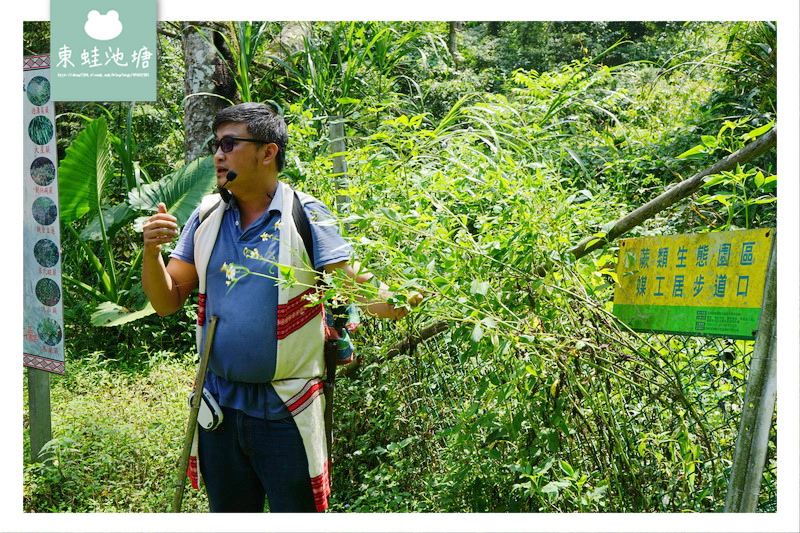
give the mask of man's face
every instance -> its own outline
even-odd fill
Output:
[[[236,181],[229,183],[226,187],[233,192],[234,188],[239,188],[249,183],[254,183],[254,180],[263,180],[267,167],[265,144],[245,141],[233,141],[233,148],[228,152],[224,152],[220,146],[214,154],[214,163],[216,171],[217,185],[225,184],[228,172],[234,170],[237,174]],[[215,137],[219,140],[226,136],[247,139],[256,139],[247,130],[246,123],[224,123],[217,129]]]

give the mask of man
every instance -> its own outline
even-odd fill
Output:
[[[307,257],[293,219],[294,202],[300,201],[311,228],[315,271],[343,271],[355,286],[368,281],[379,288],[378,297],[361,303],[368,314],[383,318],[402,318],[409,310],[391,305],[389,288],[351,262],[351,248],[341,236],[327,208],[313,198],[295,192],[277,178],[284,165],[288,136],[284,120],[268,105],[247,102],[221,111],[214,120],[212,150],[220,194],[206,202],[191,215],[166,266],[161,254],[162,246],[179,235],[177,222],[162,203],[144,225],[143,288],[155,310],[162,316],[179,310],[193,290],[199,287],[198,323],[203,325],[205,316],[218,316],[205,386],[222,409],[223,421],[214,431],[199,431],[198,446],[200,467],[212,512],[262,512],[265,495],[273,512],[324,511],[329,493],[327,451],[321,427],[324,317],[320,306],[310,306],[308,297],[314,290],[315,274],[301,263]],[[249,268],[250,275],[238,278],[231,288],[231,263]],[[297,279],[291,284],[277,265],[292,266]],[[418,295],[408,303],[416,305],[422,297]]]

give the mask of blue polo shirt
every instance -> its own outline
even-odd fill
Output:
[[[276,310],[278,301],[277,268],[271,261],[277,261],[279,245],[276,225],[281,219],[281,190],[279,186],[268,210],[257,220],[242,232],[239,211],[234,197],[227,206],[207,270],[206,303],[206,316],[217,316],[218,320],[205,385],[221,405],[243,411],[249,415],[265,419],[285,418],[290,414],[270,384],[274,375],[277,349]],[[342,237],[334,218],[328,209],[320,202],[311,202],[303,206],[311,229],[316,270],[321,270],[325,265],[351,259],[352,248]],[[170,257],[194,264],[194,234],[199,224],[199,207],[188,220]],[[229,286],[222,266],[225,262],[244,266],[252,272]],[[255,250],[268,261],[245,256],[245,249]]]

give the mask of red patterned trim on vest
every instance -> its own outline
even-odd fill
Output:
[[[197,320],[197,326],[203,326],[205,322],[206,306],[206,294],[200,293],[198,295]]]
[[[314,379],[308,381],[300,391],[286,402],[286,405],[293,417],[296,416],[304,410],[319,396],[324,392],[324,382],[318,379]]]
[[[329,464],[326,460],[324,464],[323,473],[311,479],[312,488],[316,509],[319,512],[324,512],[329,506],[328,497],[331,493],[329,473]]]
[[[187,477],[189,478],[192,488],[196,490],[199,489],[199,480],[197,464],[197,456],[190,456],[189,461],[187,467]]]
[[[317,291],[316,287],[312,287],[306,291],[290,300],[286,304],[278,305],[277,314],[277,337],[279,340],[284,339],[299,329],[321,313],[323,305],[322,303],[310,305],[306,297]]]

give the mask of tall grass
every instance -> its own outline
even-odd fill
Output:
[[[25,512],[167,512],[170,508],[177,475],[177,466],[188,412],[186,399],[194,374],[193,361],[162,352],[148,353],[132,350],[128,362],[108,358],[101,351],[70,359],[68,373],[63,376],[51,376],[51,391],[53,440],[42,450],[50,455],[52,461],[26,464],[24,471],[23,508]],[[189,512],[208,512],[204,494],[187,489],[184,498],[183,510]],[[25,452],[27,457],[29,444],[26,431]],[[27,415],[23,426],[29,425]]]

